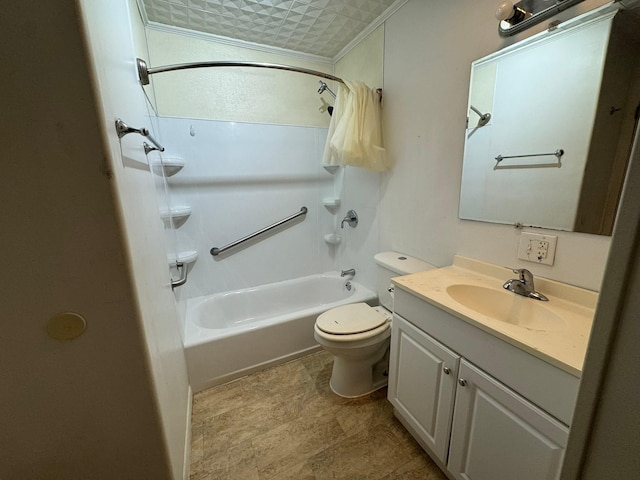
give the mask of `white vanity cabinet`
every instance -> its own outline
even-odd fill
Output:
[[[458,377],[459,384],[456,394],[453,423],[447,469],[458,480],[497,480],[501,479],[534,480],[555,479],[559,477],[568,435],[568,428],[481,370],[462,359]]]
[[[480,329],[404,290],[396,287],[392,335],[388,397],[395,409],[395,414],[425,449],[447,473],[451,478],[469,480],[549,480],[558,478],[564,453],[579,382],[578,378]]]
[[[390,374],[388,396],[393,405],[411,427],[414,432],[442,462],[446,462],[446,456],[448,451],[455,390],[460,357],[450,350],[400,317],[395,317],[392,328],[393,355],[390,359]]]

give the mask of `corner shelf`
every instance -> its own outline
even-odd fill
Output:
[[[177,263],[182,263],[187,264],[195,262],[198,256],[197,251],[184,251],[182,252],[178,252],[175,256],[171,255],[167,257],[168,263],[171,266]]]
[[[191,207],[187,206],[178,207],[164,208],[160,209],[160,217],[164,220],[167,225],[172,225],[176,228],[180,227],[192,213]]]
[[[154,163],[152,168],[155,174],[160,175],[164,174],[164,176],[169,177],[173,176],[181,170],[185,165],[184,159],[177,158],[163,158],[159,161]]]
[[[322,200],[322,202],[325,207],[332,208],[336,208],[340,206],[341,202],[340,198],[334,197],[327,197]]]
[[[327,244],[332,245],[339,245],[341,242],[341,236],[334,233],[330,234],[328,234],[324,235],[324,240]]]

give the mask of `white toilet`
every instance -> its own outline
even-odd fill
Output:
[[[314,337],[323,348],[333,354],[334,360],[330,386],[333,392],[342,397],[351,398],[363,396],[385,386],[387,382],[393,302],[390,278],[435,268],[426,262],[395,252],[385,252],[375,255],[377,267],[377,292],[381,306],[372,307],[364,303],[349,304],[329,310],[318,316],[314,329]]]

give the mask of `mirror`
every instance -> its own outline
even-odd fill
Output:
[[[640,23],[636,12],[629,10],[613,11],[609,8],[588,13],[562,25],[554,31],[541,33],[473,63],[468,104],[468,119],[463,164],[459,217],[465,219],[607,235],[611,233],[640,108],[640,58],[637,54],[640,34]]]

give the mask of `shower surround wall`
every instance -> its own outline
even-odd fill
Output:
[[[191,215],[175,228],[179,252],[197,251],[199,257],[189,268],[188,282],[175,290],[180,302],[183,321],[187,299],[347,268],[356,268],[358,281],[371,289],[375,289],[372,257],[378,250],[377,216],[376,211],[380,175],[352,167],[329,172],[320,165],[327,132],[326,128],[276,125],[162,117],[158,119],[160,135],[167,149],[165,159],[178,152],[186,164],[179,172],[168,178],[171,208],[191,207]],[[216,256],[209,254],[212,247],[220,248],[299,211],[305,205],[309,213],[285,225]],[[360,214],[358,228],[339,228],[345,211],[352,208]],[[342,240],[338,246],[325,243],[324,236],[333,233],[340,235]],[[328,207],[323,204],[324,198],[340,198],[340,207]]]
[[[332,193],[334,176],[323,169],[320,160],[326,137],[326,128],[284,126],[174,118],[159,118],[161,137],[168,151],[180,152],[185,161],[185,168],[168,179],[172,207],[190,206],[193,211],[188,219],[176,229],[180,251],[198,251],[198,260],[190,267],[188,283],[179,289],[181,300],[333,270],[336,249],[323,241],[323,234],[333,232],[334,215],[323,206],[321,200]],[[281,227],[214,257],[209,252],[212,247],[222,247],[299,211],[303,205],[309,209],[307,214]]]

